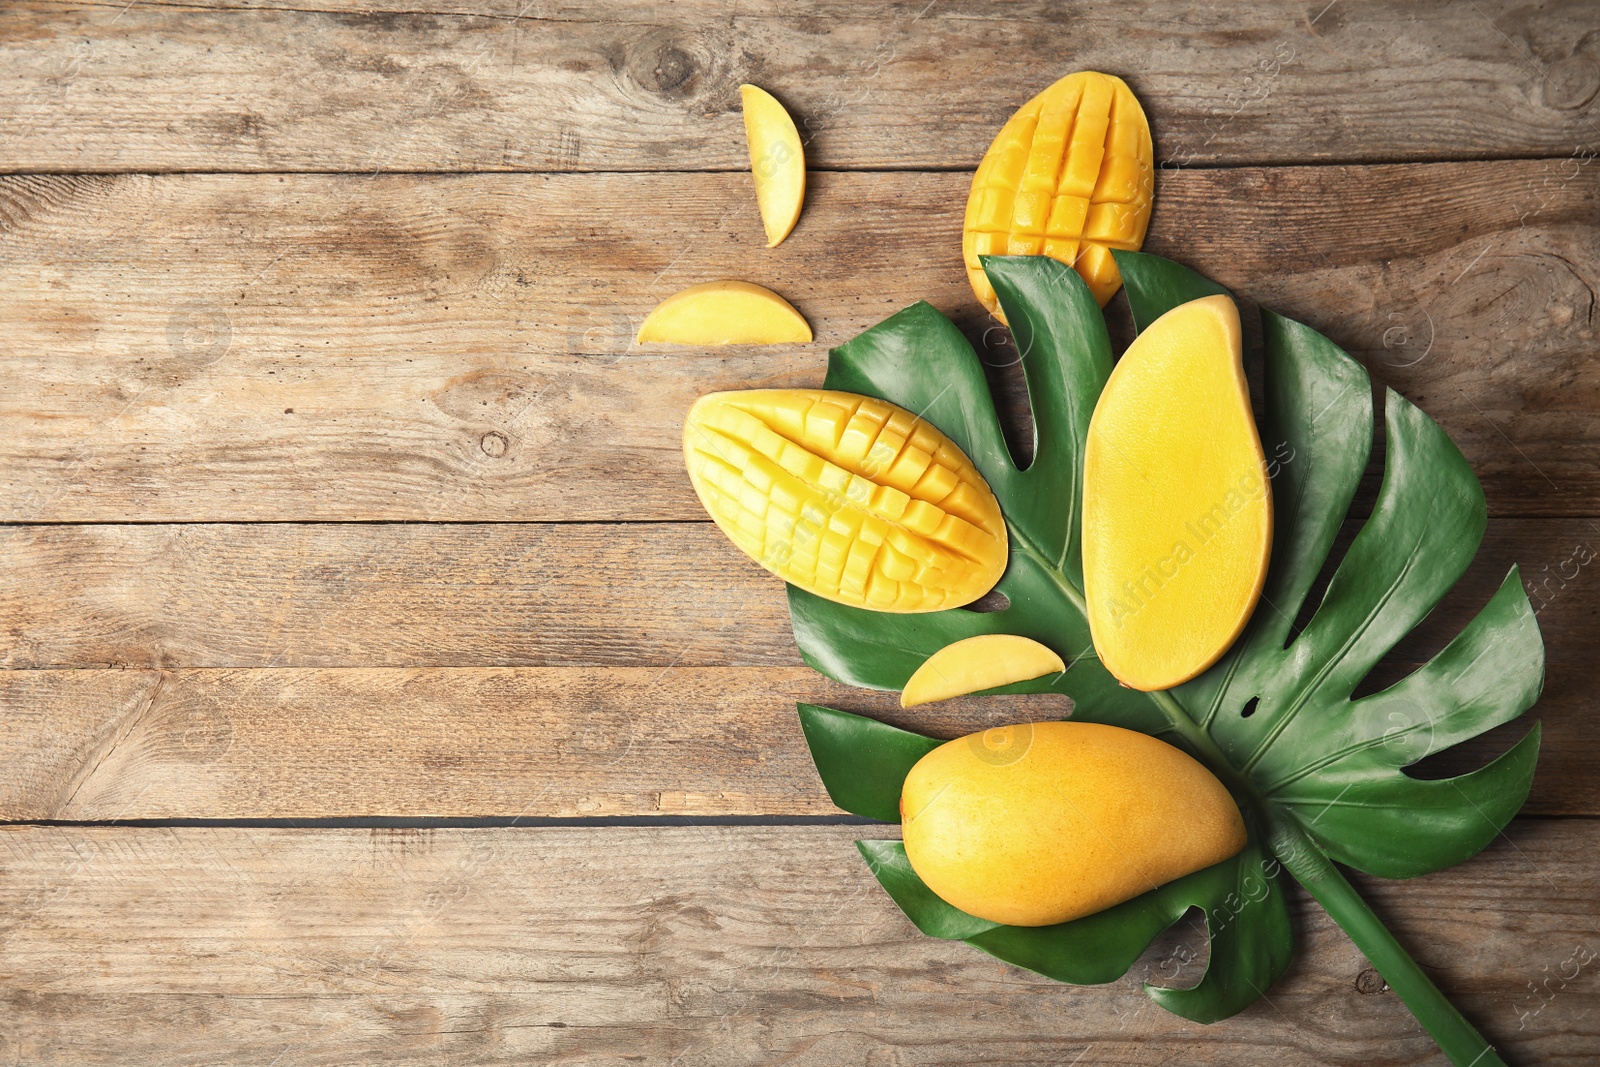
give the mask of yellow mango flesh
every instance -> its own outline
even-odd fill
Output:
[[[684,289],[661,302],[641,324],[636,343],[666,343],[704,345],[810,342],[813,336],[809,325],[792,305],[772,291],[749,282],[728,280],[704,283]]]
[[[785,389],[716,393],[702,397],[692,406],[684,426],[685,461],[694,489],[713,520],[741,550],[777,576],[821,597],[854,606],[889,612],[926,612],[965,605],[990,590],[1005,570],[1008,547],[1006,528],[995,496],[964,453],[932,425],[894,404],[854,394],[827,390]]]
[[[793,119],[781,103],[756,85],[741,85],[744,121],[758,205],[769,247],[775,247],[791,232],[799,217],[805,194],[806,175],[802,144]]]
[[[963,232],[963,257],[973,291],[986,308],[1005,321],[978,257],[985,255],[1045,255],[1076,267],[1103,308],[1122,283],[1109,249],[1138,250],[1144,241],[1153,202],[1153,148],[1148,122],[1136,97],[1120,78],[1086,70],[1063,77],[1020,108],[1000,131],[979,166],[971,185]]]
[[[997,728],[950,742],[922,757],[905,780],[901,803],[905,852],[914,870],[938,896],[966,913],[1018,927],[1050,925],[1092,914],[1235,855],[1247,842],[1245,826],[1232,796],[1203,765],[1167,743],[1134,731],[1091,723],[1043,722]]]
[[[1151,324],[1127,350],[1109,378],[1092,417],[1086,443],[1083,530],[1084,589],[1093,644],[1104,666],[1124,685],[1146,691],[1170,688],[1194,677],[1215,662],[1240,634],[1258,600],[1267,571],[1272,537],[1271,493],[1242,365],[1239,316],[1233,300],[1219,294],[1178,306]]]
[[[991,634],[977,636],[947,645],[927,659],[913,674],[902,691],[901,706],[908,707],[943,700],[1065,671],[1065,665],[1057,653],[1039,642],[1017,635]]]

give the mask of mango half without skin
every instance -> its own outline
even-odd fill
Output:
[[[904,847],[911,866],[933,892],[953,906],[979,918],[1015,926],[1050,926],[1098,912],[1236,855],[1248,842],[1244,821],[1230,793],[1203,765],[1169,744],[1136,731],[1093,723],[1039,722],[997,728],[949,742],[924,756],[906,777],[901,798]]]
[[[1111,373],[1092,415],[1085,448],[1083,522],[1084,593],[1093,644],[1105,668],[1124,685],[1145,691],[1169,689],[1194,677],[1213,664],[1236,640],[1255,608],[1267,574],[1273,531],[1270,483],[1243,373],[1239,314],[1231,298],[1217,294],[1180,305],[1154,321],[1133,342]]]
[[[852,606],[887,612],[927,612],[962,606],[982,596],[1000,580],[1007,562],[1008,534],[997,499],[967,456],[944,434],[914,414],[885,401],[851,393],[816,389],[774,389],[716,393],[701,397],[687,414],[683,438],[686,467],[699,499],[720,529],[745,553],[775,575],[815,595]]]

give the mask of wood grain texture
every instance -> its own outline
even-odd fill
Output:
[[[12,565],[0,571],[0,666],[15,668],[356,666],[798,666],[781,583],[739,552],[710,522],[643,524],[430,524],[25,526],[0,530],[0,544]],[[1576,519],[1494,519],[1470,572],[1434,613],[1396,648],[1396,662],[1414,665],[1438,651],[1488,600],[1514,562],[1522,567],[1553,664],[1586,665],[1597,653],[1594,619],[1600,612],[1600,520]]]
[[[11,566],[0,573],[0,640],[8,641],[0,665],[13,667],[118,666],[198,667],[231,666],[529,665],[684,666],[797,665],[781,584],[741,554],[709,522],[661,524],[436,524],[33,526],[0,531]]]
[[[678,668],[310,668],[0,672],[0,766],[0,821],[72,820],[404,817],[819,816],[836,814],[812,767],[794,710],[796,700],[845,708],[939,737],[955,737],[1009,722],[1070,717],[1072,702],[1058,696],[971,698],[910,710],[899,709],[896,694],[856,690],[830,682],[806,668]],[[1506,750],[1537,717],[1545,728],[1540,764],[1526,812],[1538,815],[1600,815],[1590,755],[1600,743],[1591,695],[1563,676],[1527,720],[1428,761],[1429,775],[1464,773]]]
[[[34,1064],[210,1063],[303,1065],[363,1062],[785,1064],[951,1064],[1224,1062],[1235,1065],[1443,1065],[1444,1061],[1392,993],[1357,991],[1367,964],[1337,929],[1296,892],[1300,955],[1288,975],[1244,1015],[1207,1028],[1170,1017],[1141,997],[1138,983],[1195,974],[1174,964],[1199,931],[1191,925],[1165,939],[1122,980],[1104,987],[1061,987],[962,945],[922,938],[878,888],[850,843],[862,827],[306,831],[229,828],[147,829],[40,827],[0,830],[0,937],[8,962],[0,983],[7,1019],[0,1052]],[[1596,822],[1521,820],[1479,860],[1415,882],[1362,884],[1399,936],[1513,1063],[1587,1064],[1600,1037],[1600,985],[1596,981]]]
[[[914,715],[898,708],[894,693],[863,693],[830,682],[806,668],[673,668],[471,668],[0,672],[0,705],[8,710],[0,735],[0,762],[10,770],[0,789],[0,820],[39,820],[408,816],[488,817],[836,815],[808,757],[793,706],[797,700],[844,706],[953,736],[1031,715],[1064,718],[1072,707],[1066,698],[963,700]]]
[[[695,396],[717,389],[819,382],[828,345],[843,341],[920,297],[954,315],[997,368],[1016,359],[979,313],[957,255],[967,174],[815,173],[807,212],[794,236],[767,251],[742,175],[229,176],[17,177],[0,180],[0,279],[0,488],[6,521],[437,520],[627,520],[701,517],[680,462],[680,420]],[[1320,328],[1440,421],[1479,471],[1496,514],[1600,513],[1595,291],[1600,282],[1600,166],[1541,159],[1523,162],[1185,171],[1162,176],[1149,249],[1181,258],[1239,291]],[[691,283],[730,275],[768,284],[793,300],[817,330],[815,346],[699,350],[631,343],[639,321],[663,297]]]
[[[9,5],[0,64],[15,75],[0,82],[1,168],[40,171],[284,171],[689,170],[746,168],[737,86],[751,80],[777,91],[801,121],[812,163],[825,168],[948,168],[974,165],[1007,115],[1044,86],[1073,69],[1099,69],[1128,77],[1153,119],[1159,159],[1211,163],[1398,160],[1570,154],[1577,145],[1600,146],[1595,99],[1600,77],[1591,8],[1582,0],[1529,7],[1499,0],[1457,0],[1398,8],[1373,0],[1289,5],[1253,0],[1194,11],[1151,0],[1092,10],[1044,0],[995,7],[973,0],[866,5],[833,0],[797,12],[780,2],[660,4],[637,0],[591,5],[568,0],[386,0],[331,10],[297,10],[292,2],[72,3],[33,0]]]

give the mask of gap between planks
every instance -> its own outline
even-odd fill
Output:
[[[84,170],[68,168],[46,169],[0,169],[0,179],[14,177],[109,178],[154,177],[340,177],[355,180],[382,177],[446,178],[473,175],[520,175],[558,177],[643,176],[750,175],[749,164],[691,169],[623,168],[600,170],[525,169],[482,167],[470,171],[383,169],[372,172],[306,169],[285,170],[239,169]],[[1423,167],[1452,164],[1541,163],[1556,165],[1587,164],[1570,154],[1535,153],[1458,155],[1424,159],[1359,157],[1247,162],[1189,162],[1167,166],[1162,160],[1156,163],[1162,173],[1251,170],[1258,171],[1376,166],[1406,166]],[[807,165],[807,175],[856,174],[867,175],[948,174],[972,175],[976,169],[972,164],[941,166],[922,164],[899,166],[832,167]]]

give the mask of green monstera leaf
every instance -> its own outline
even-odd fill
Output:
[[[983,633],[1020,633],[1053,647],[1069,663],[1066,673],[1008,687],[1007,692],[1061,691],[1075,699],[1073,716],[1159,734],[1205,761],[1237,795],[1253,832],[1246,853],[1101,914],[1040,931],[972,926],[920,885],[892,842],[863,846],[875,872],[918,925],[1067,981],[1106,981],[1192,904],[1205,910],[1212,943],[1208,974],[1194,990],[1150,990],[1168,1009],[1204,1022],[1238,1011],[1262,993],[1288,962],[1290,934],[1276,874],[1279,862],[1330,910],[1455,1061],[1499,1062],[1359,899],[1330,860],[1385,877],[1411,877],[1458,863],[1482,849],[1520,808],[1530,787],[1539,741],[1537,726],[1500,758],[1466,776],[1427,782],[1404,773],[1416,761],[1515,718],[1534,703],[1543,681],[1543,643],[1515,567],[1476,618],[1432,660],[1380,693],[1352,697],[1372,668],[1436,606],[1476,554],[1487,520],[1481,487],[1461,454],[1433,421],[1394,391],[1386,393],[1384,472],[1378,498],[1301,633],[1293,627],[1327,561],[1369,459],[1374,421],[1371,385],[1365,371],[1330,341],[1303,325],[1263,310],[1265,409],[1261,429],[1273,482],[1275,532],[1271,567],[1260,604],[1241,639],[1209,672],[1170,692],[1144,693],[1120,687],[1095,658],[1085,618],[1078,542],[1082,492],[1082,448],[1089,419],[1113,361],[1102,315],[1076,272],[1043,256],[984,260],[1021,354],[1037,428],[1034,461],[1021,469],[1004,443],[980,362],[960,331],[927,304],[916,304],[832,352],[825,386],[882,397],[919,413],[966,450],[994,489],[1010,527],[1011,557],[998,589],[1009,603],[1002,611],[888,615],[839,605],[789,588],[795,637],[806,662],[833,679],[863,687],[898,690],[926,657],[952,641]],[[893,819],[904,772],[927,745],[812,709],[801,713],[819,770],[838,804],[861,814]],[[1173,261],[1120,251],[1118,257],[1137,329],[1182,302],[1225,291]],[[1260,900],[1235,908],[1250,875],[1266,876]]]

